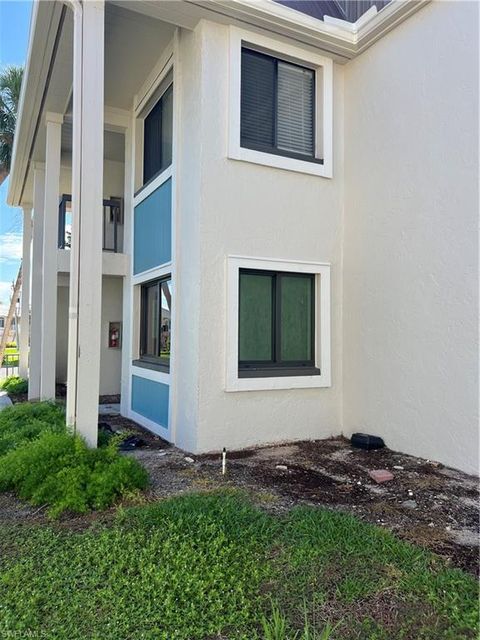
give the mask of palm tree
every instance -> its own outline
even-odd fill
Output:
[[[17,117],[23,73],[23,67],[13,65],[4,68],[0,73],[0,186],[8,175],[10,170],[13,148],[13,142]]]

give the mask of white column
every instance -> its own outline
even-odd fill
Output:
[[[42,281],[43,259],[43,229],[44,209],[45,175],[44,165],[37,163],[34,167],[33,211],[32,271],[31,286],[31,324],[28,400],[38,400],[40,396],[41,358],[42,312]]]
[[[99,395],[102,276],[103,156],[104,101],[104,0],[90,0],[76,6],[74,20],[73,135],[72,170],[72,238],[70,284],[67,401],[67,420],[90,446],[97,446],[98,401]]]
[[[127,275],[123,278],[122,319],[122,359],[121,382],[121,414],[125,416],[129,415],[131,404],[131,386],[132,334],[133,291],[131,277],[131,264],[129,264]],[[133,258],[133,205],[134,183],[133,169],[134,127],[133,125],[125,131],[125,159],[124,202],[124,229],[123,252]]]
[[[63,120],[63,116],[59,114],[46,112],[46,156],[43,255],[42,327],[41,370],[40,399],[45,400],[55,399],[56,347],[57,289],[58,214],[59,206],[61,147],[61,131]]]
[[[32,205],[23,205],[23,225],[22,248],[22,275],[21,298],[20,321],[19,354],[19,375],[24,378],[28,378],[29,341],[30,331],[30,278],[31,270],[30,266],[31,256],[32,222]]]

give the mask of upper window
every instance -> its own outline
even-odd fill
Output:
[[[263,377],[285,375],[317,375],[321,372],[315,365],[315,276],[312,274],[241,269],[239,273],[239,376]]]
[[[333,95],[333,64],[332,60],[302,47],[232,26],[230,30],[228,158],[317,176],[332,177]]]
[[[141,317],[140,340],[140,359],[153,364],[161,365],[168,369],[170,361],[171,321],[172,292],[171,277],[168,277],[146,283],[141,286]]]
[[[173,116],[173,84],[169,86],[144,120],[144,144],[143,171],[143,183],[145,184],[165,169],[171,164],[172,160]]]
[[[311,161],[315,160],[315,74],[313,69],[289,63],[253,50],[242,48],[241,57],[241,146],[247,148]]]

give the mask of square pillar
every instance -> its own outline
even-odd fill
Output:
[[[72,166],[72,223],[67,386],[67,423],[93,447],[97,446],[100,369],[102,276],[103,161],[104,95],[104,0],[90,0],[76,6],[74,17],[73,135]]]
[[[59,114],[46,112],[46,152],[43,254],[42,327],[41,368],[40,399],[45,400],[55,399],[56,347],[57,289],[57,265],[58,229],[61,150],[61,129],[63,121],[63,116]]]
[[[23,205],[23,212],[22,258],[22,277],[21,298],[20,321],[19,352],[19,375],[24,378],[28,378],[29,343],[30,339],[30,304],[31,250],[32,228],[32,205]]]
[[[33,238],[32,242],[31,315],[30,355],[28,400],[38,400],[40,396],[41,358],[42,314],[42,282],[43,260],[43,236],[45,180],[45,172],[44,165],[36,163],[34,167],[33,206]]]

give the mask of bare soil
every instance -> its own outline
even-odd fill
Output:
[[[434,462],[395,452],[386,448],[370,451],[353,448],[347,439],[340,437],[314,441],[306,441],[227,452],[227,474],[221,475],[221,453],[196,456],[184,452],[121,416],[102,416],[101,421],[106,422],[115,430],[135,432],[142,442],[140,448],[126,455],[133,455],[148,469],[152,483],[146,499],[154,500],[194,490],[211,490],[224,487],[235,487],[247,490],[262,507],[275,512],[284,512],[299,504],[315,505],[350,513],[364,520],[389,529],[402,538],[433,551],[447,559],[454,565],[477,575],[479,567],[479,483],[477,478]],[[0,520],[44,520],[43,513],[19,503],[13,496],[4,494],[0,499]],[[94,520],[95,515],[65,518],[61,521],[66,526],[82,528]],[[378,485],[367,473],[376,469],[387,469],[393,473],[394,479]],[[109,520],[113,511],[97,516]]]

